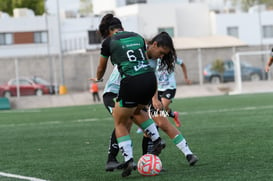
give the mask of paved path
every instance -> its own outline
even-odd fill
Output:
[[[11,98],[10,100],[12,109],[25,109],[32,108],[53,107],[68,106],[79,105],[83,105],[94,104],[91,93],[87,92],[76,93],[63,95],[46,95],[38,97],[36,96],[25,96],[18,99],[16,98]],[[235,90],[235,83],[224,83],[226,84],[214,85],[210,84],[198,85],[180,85],[177,87],[176,98],[197,97],[206,96],[227,95],[227,94],[231,95],[230,93]],[[257,82],[253,83],[253,82],[244,83],[242,87],[243,93],[248,93],[273,92],[273,81],[265,81],[261,82]],[[102,96],[102,94],[99,95]]]

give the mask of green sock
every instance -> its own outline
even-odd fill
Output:
[[[147,120],[142,123],[141,124],[140,126],[144,131],[151,139],[153,141],[157,140],[159,138],[159,134],[155,124],[153,120],[151,119],[149,119]]]

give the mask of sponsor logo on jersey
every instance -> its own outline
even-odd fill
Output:
[[[166,94],[166,97],[169,98],[171,97],[171,94]]]
[[[135,104],[135,102],[125,101],[123,102],[128,105],[129,104],[130,105],[131,104]]]

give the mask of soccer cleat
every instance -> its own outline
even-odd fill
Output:
[[[194,166],[197,162],[198,161],[198,157],[197,156],[193,154],[190,154],[186,156],[186,158],[190,166]]]
[[[114,161],[108,161],[106,164],[105,171],[109,171],[110,172],[114,171],[114,169],[122,169],[122,163],[120,163],[116,160],[112,160]]]
[[[154,142],[153,149],[151,152],[151,154],[153,154],[158,156],[161,152],[166,146],[166,145],[165,141],[160,138],[159,138]]]
[[[166,172],[167,171],[163,166],[160,172]]]
[[[178,112],[174,112],[174,119],[173,117],[174,121],[174,122],[176,126],[176,127],[180,127],[181,126],[181,122],[179,118],[179,113]]]
[[[131,159],[126,162],[123,164],[124,166],[122,174],[122,177],[126,177],[130,175],[131,175],[131,173],[132,171],[137,169],[137,167],[136,162],[135,164],[132,157]]]

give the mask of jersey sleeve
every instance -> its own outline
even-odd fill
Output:
[[[183,60],[181,58],[177,58],[175,62],[175,63],[179,65],[183,64]]]
[[[100,55],[101,53],[101,57],[102,56],[106,58],[110,57],[110,42],[111,38],[110,37],[106,38],[102,43]]]

